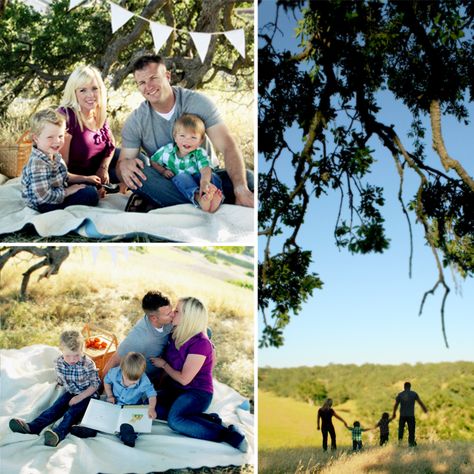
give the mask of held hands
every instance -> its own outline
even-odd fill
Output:
[[[145,165],[138,157],[133,159],[125,159],[117,163],[118,170],[123,182],[127,185],[127,187],[135,191],[137,188],[142,186],[142,181],[147,179],[145,175],[142,171]]]

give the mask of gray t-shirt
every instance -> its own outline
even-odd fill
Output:
[[[145,358],[147,363],[146,372],[148,376],[156,374],[159,369],[152,365],[148,358],[161,356],[167,343],[173,326],[170,324],[163,326],[162,331],[158,331],[150,322],[146,315],[136,323],[127,336],[120,344],[118,348],[118,353],[120,357],[124,357],[129,352],[140,352]]]
[[[209,98],[202,94],[191,90],[173,86],[176,101],[174,113],[171,119],[167,120],[159,115],[151,106],[148,101],[142,102],[140,106],[132,112],[125,122],[122,131],[122,148],[128,148],[143,149],[149,157],[157,151],[161,147],[173,141],[172,129],[176,119],[185,113],[195,114],[202,119],[207,129],[217,124],[223,122],[221,116],[215,105]]]
[[[396,399],[400,404],[400,416],[414,416],[415,408],[415,401],[419,400],[419,396],[416,392],[409,390],[405,390],[397,395]]]

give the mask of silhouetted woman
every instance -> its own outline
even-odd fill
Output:
[[[342,421],[346,427],[348,426],[345,420],[336,414],[336,412],[331,408],[333,403],[332,399],[328,398],[325,401],[322,407],[318,409],[317,422],[317,429],[320,430],[321,429],[323,441],[322,446],[324,451],[328,450],[327,449],[327,444],[328,432],[331,438],[331,449],[333,450],[337,449],[336,440],[336,435],[334,427],[332,421],[332,416]]]

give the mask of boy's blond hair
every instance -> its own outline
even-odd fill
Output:
[[[123,374],[130,380],[134,381],[139,380],[145,371],[146,367],[146,362],[145,358],[141,353],[133,352],[128,352],[125,356],[121,361],[120,366]]]
[[[203,138],[205,134],[205,125],[201,118],[196,115],[192,114],[182,114],[175,122],[173,128],[173,138],[176,135],[178,127],[191,130],[198,134]]]
[[[82,132],[84,128],[84,118],[77,100],[76,94],[76,90],[90,83],[94,80],[96,81],[99,89],[99,97],[95,112],[96,112],[97,125],[99,129],[103,127],[106,119],[107,95],[107,91],[99,70],[93,66],[87,65],[83,65],[78,67],[72,72],[67,81],[66,84],[61,102],[61,106],[73,109]]]
[[[59,126],[65,126],[65,117],[61,114],[51,108],[47,108],[39,111],[32,115],[30,119],[30,133],[33,135],[39,135],[42,131],[46,124],[53,124]]]
[[[208,316],[207,309],[201,301],[193,297],[179,298],[179,303],[181,303],[181,322],[173,329],[172,338],[174,339],[176,348],[179,349],[184,343],[197,334],[202,333],[206,334],[206,332],[208,325]]]
[[[68,349],[73,352],[82,352],[84,344],[84,338],[80,332],[75,330],[69,330],[61,333],[60,338],[60,349]]]

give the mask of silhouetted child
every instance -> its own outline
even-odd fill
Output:
[[[389,437],[389,424],[394,418],[390,418],[388,413],[384,411],[381,418],[374,428],[379,428],[380,436],[380,446],[382,446],[387,443],[388,443]]]
[[[361,428],[359,421],[355,421],[352,427],[347,426],[348,429],[352,432],[353,450],[354,451],[358,451],[362,449],[362,431],[366,431],[370,430],[368,429]]]
[[[95,363],[83,353],[84,341],[83,336],[77,331],[65,331],[61,334],[59,347],[62,353],[55,362],[55,369],[59,384],[64,386],[66,392],[58,398],[52,406],[43,412],[30,423],[18,418],[14,418],[9,421],[9,427],[14,432],[26,434],[35,434],[39,435],[42,430],[54,422],[62,418],[61,422],[53,428],[44,430],[44,445],[56,447],[70,431],[73,424],[80,421],[86,410],[90,399],[96,392],[100,385],[100,381]]]

